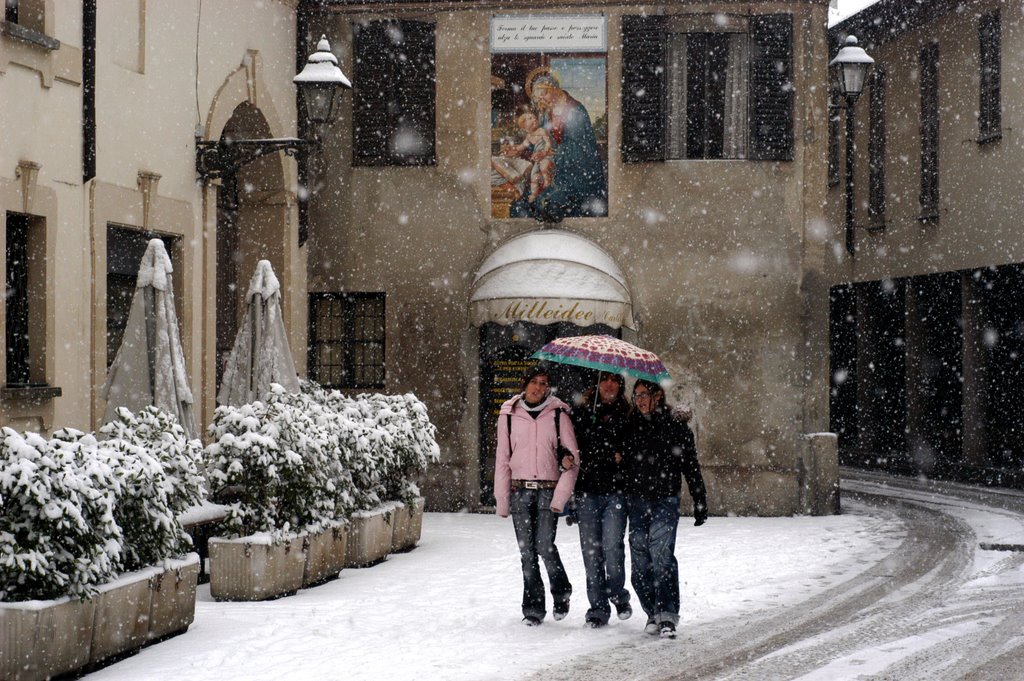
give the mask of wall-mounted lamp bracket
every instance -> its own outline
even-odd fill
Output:
[[[199,178],[205,182],[218,179],[226,175],[232,174],[264,155],[282,151],[288,156],[299,157],[307,152],[312,142],[294,137],[245,140],[196,140],[196,169]]]

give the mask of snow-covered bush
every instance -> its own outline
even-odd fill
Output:
[[[95,592],[95,587],[120,572],[151,565],[186,551],[190,544],[175,515],[204,497],[203,479],[200,475],[202,448],[198,440],[189,440],[173,418],[151,407],[137,416],[122,408],[116,421],[102,428],[103,440],[74,429],[59,430],[48,440],[35,433],[20,434],[4,427],[0,444],[0,600],[50,599],[66,595],[84,598]]]
[[[186,552],[192,543],[175,516],[205,498],[204,478],[201,473],[203,450],[200,440],[191,439],[172,416],[154,407],[147,407],[136,415],[124,407],[117,410],[116,419],[102,426],[100,433],[106,437],[101,450],[121,482],[115,509],[115,518],[124,535],[123,569],[132,570],[157,563],[165,558]]]
[[[135,414],[124,408],[117,409],[117,418],[101,427],[100,432],[112,443],[122,442],[144,448],[161,463],[167,482],[165,487],[169,505],[175,513],[180,513],[202,501],[206,496],[203,456],[203,446],[200,440],[189,438],[185,430],[172,415],[150,406]]]
[[[35,433],[20,434],[9,428],[2,428],[0,447],[0,600],[10,601],[51,599],[66,595],[83,598],[93,594],[96,585],[109,579],[119,570],[122,554],[122,533],[114,518],[115,503],[121,484],[93,439],[79,438],[47,440]]]
[[[419,494],[413,479],[440,455],[424,405],[412,395],[399,396],[363,395],[351,398],[306,382],[299,393],[289,393],[274,384],[265,402],[217,409],[211,429],[214,441],[207,449],[208,473],[213,493],[229,499],[228,532],[240,536],[264,531],[282,540],[289,532],[318,531],[348,517],[353,511],[371,509],[388,500],[409,500]]]
[[[346,516],[352,505],[351,477],[333,454],[336,444],[335,428],[331,427],[328,414],[285,393],[279,386],[274,386],[267,401],[234,407],[218,407],[210,430],[215,441],[207,448],[210,482],[216,496],[229,497],[229,509],[226,523],[229,533],[241,536],[266,531],[280,540],[291,532],[320,530]]]
[[[358,509],[369,509],[384,501],[395,500],[409,502],[420,493],[415,480],[424,472],[429,464],[437,462],[440,454],[436,439],[436,427],[430,422],[425,405],[413,394],[397,395],[365,394],[349,397],[337,391],[329,391],[312,382],[303,382],[301,392],[312,400],[346,417],[352,424],[352,433],[345,440],[345,457],[359,491]]]

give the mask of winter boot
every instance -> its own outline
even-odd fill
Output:
[[[659,634],[659,625],[655,621],[653,617],[649,617],[645,626],[644,631],[646,634],[654,636]]]
[[[569,600],[555,602],[553,605],[553,619],[557,621],[563,620],[567,615],[569,611]]]
[[[528,615],[523,618],[522,623],[529,627],[533,627],[541,625],[541,620],[533,615]]]
[[[618,619],[623,620],[628,620],[632,615],[632,609],[628,601],[621,604],[615,604]]]
[[[676,626],[671,622],[665,621],[660,624],[660,638],[665,639],[674,639],[676,636]]]

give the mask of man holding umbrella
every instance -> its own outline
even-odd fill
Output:
[[[529,626],[539,626],[546,614],[544,587],[538,559],[543,560],[548,575],[553,602],[553,618],[560,621],[567,615],[572,588],[555,544],[558,517],[573,491],[579,468],[579,453],[567,405],[551,394],[549,371],[543,363],[526,370],[522,380],[522,393],[504,403],[499,412],[495,474],[496,513],[502,518],[511,515],[520,550],[524,584],[522,606],[523,622]]]

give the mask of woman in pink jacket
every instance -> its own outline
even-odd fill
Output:
[[[522,607],[523,621],[528,626],[538,626],[546,615],[544,587],[538,560],[543,560],[548,575],[553,602],[553,618],[560,621],[567,615],[572,589],[555,544],[558,517],[572,493],[578,473],[579,453],[567,405],[550,393],[548,369],[543,365],[537,365],[524,374],[521,394],[503,403],[499,414],[495,476],[496,513],[502,518],[512,515],[514,528],[520,549],[524,583]],[[569,453],[559,457],[559,442]]]

